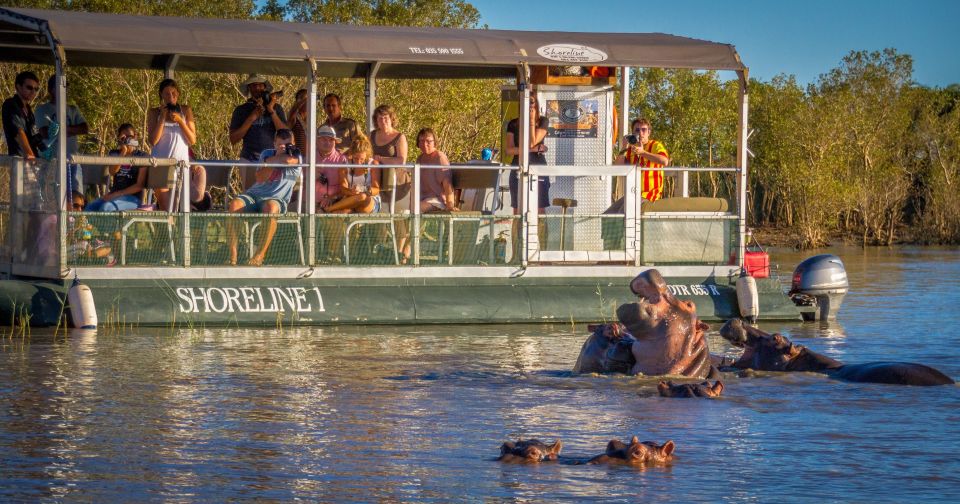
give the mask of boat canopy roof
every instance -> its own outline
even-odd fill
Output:
[[[391,78],[441,78],[514,77],[518,63],[538,65],[589,65],[746,71],[733,45],[657,33],[595,33],[519,31],[418,27],[363,26],[221,19],[144,16],[0,7],[0,60],[53,65],[55,58],[50,36],[63,48],[68,65],[163,70],[173,62],[177,70],[211,72],[304,75],[308,72],[307,60],[316,60],[319,77],[365,77],[374,63],[380,63],[377,76]]]

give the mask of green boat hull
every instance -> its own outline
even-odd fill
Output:
[[[619,278],[516,278],[321,279],[315,278],[289,279],[93,279],[84,281],[92,290],[100,326],[111,325],[164,326],[251,326],[373,324],[586,323],[612,321],[617,306],[636,299],[627,286],[629,279]],[[9,280],[0,282],[0,299],[11,299],[0,306],[0,320],[13,321],[27,313],[33,326],[55,325],[69,310],[62,305],[69,284]],[[676,296],[695,302],[700,317],[711,322],[739,316],[734,285],[726,279],[681,277],[667,279]],[[757,279],[761,320],[800,320],[800,314],[776,279]]]

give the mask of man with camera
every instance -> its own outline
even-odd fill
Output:
[[[251,213],[280,214],[286,212],[295,186],[301,175],[302,156],[300,150],[294,144],[293,131],[282,127],[276,132],[273,142],[273,148],[262,150],[259,161],[266,164],[291,165],[280,167],[265,166],[258,169],[256,175],[257,182],[243,193],[230,201],[229,210],[235,213]],[[256,253],[249,260],[249,265],[261,265],[272,240],[276,232],[277,224],[275,219],[269,219],[265,226],[263,242]],[[228,232],[230,248],[230,264],[237,264],[237,235],[235,219],[229,219],[228,224]]]
[[[632,121],[632,133],[625,138],[628,145],[616,160],[617,164],[632,164],[642,168],[661,168],[669,164],[669,154],[661,142],[651,139],[652,129],[649,121],[644,118],[639,118]],[[660,170],[641,171],[639,176],[642,181],[641,194],[646,201],[656,201],[662,197],[664,172]],[[622,208],[622,200],[620,204]]]
[[[255,162],[259,160],[261,152],[273,146],[274,135],[278,130],[287,128],[285,114],[279,102],[283,95],[282,91],[274,92],[266,78],[262,76],[254,74],[241,84],[241,88],[249,99],[234,109],[230,125],[229,138],[232,144],[242,143],[240,158]]]

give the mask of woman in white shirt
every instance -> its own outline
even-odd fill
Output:
[[[179,103],[180,90],[174,79],[164,79],[159,85],[158,90],[162,105],[150,109],[148,113],[148,140],[153,147],[151,153],[152,157],[171,158],[190,163],[190,147],[196,143],[197,133],[193,112],[190,106]],[[191,166],[191,201],[198,201],[203,198],[205,189],[205,169],[201,166]],[[170,196],[167,188],[156,189],[158,205],[161,210],[167,210]]]

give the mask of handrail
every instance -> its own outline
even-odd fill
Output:
[[[124,164],[134,166],[176,166],[179,160],[172,158],[160,158],[149,156],[100,156],[92,155],[74,154],[69,157],[71,163],[93,165],[111,165]]]

